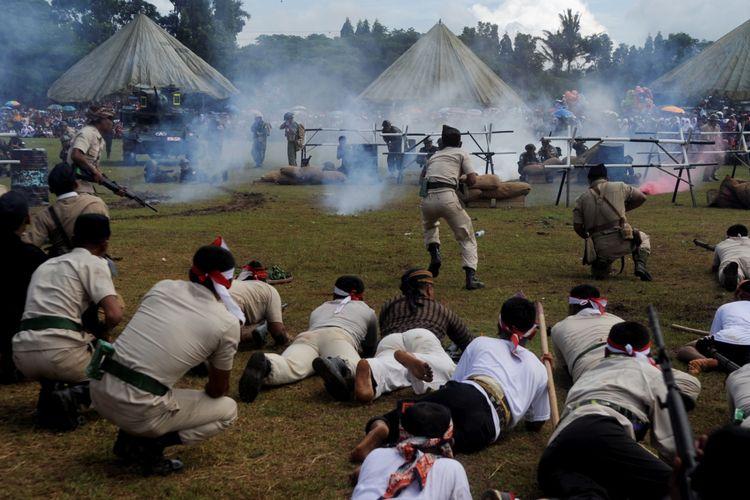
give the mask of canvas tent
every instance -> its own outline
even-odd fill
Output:
[[[513,89],[508,85],[483,62],[456,36],[440,21],[402,55],[359,95],[359,99],[376,104],[389,104],[394,103],[413,104],[428,103],[433,105],[475,107],[501,107],[511,106],[524,107],[523,102]]]
[[[685,98],[712,95],[724,96],[737,100],[750,99],[750,19],[696,55],[652,83],[652,89],[661,93],[678,93]]]
[[[178,41],[145,15],[139,13],[133,21],[121,29],[73,66],[52,84],[47,94],[49,98],[59,102],[79,102],[96,101],[106,96],[126,91],[132,86],[163,87],[174,85],[186,93],[202,93],[217,99],[224,99],[237,92],[233,84],[220,73]]]

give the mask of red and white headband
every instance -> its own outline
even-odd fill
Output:
[[[597,298],[586,298],[568,297],[568,303],[572,305],[587,306],[592,306],[582,311],[587,311],[588,314],[597,314],[601,315],[605,313],[608,303],[607,299],[603,297]]]

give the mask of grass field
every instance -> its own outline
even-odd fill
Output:
[[[32,419],[38,388],[34,383],[0,387],[0,474],[4,497],[186,497],[341,498],[352,492],[346,476],[354,469],[347,461],[348,452],[359,440],[368,417],[390,410],[398,398],[410,396],[408,389],[386,397],[369,406],[335,402],[324,391],[320,380],[313,378],[291,386],[263,392],[253,405],[240,404],[238,422],[227,432],[197,447],[173,449],[170,453],[186,461],[185,473],[166,478],[142,478],[136,471],[118,467],[111,452],[116,428],[93,413],[87,414],[87,425],[72,433],[55,434],[34,429]],[[160,204],[158,214],[116,202],[112,208],[113,230],[110,253],[122,258],[115,284],[127,303],[126,319],[133,314],[142,295],[161,278],[185,278],[194,250],[221,233],[240,262],[255,257],[267,265],[280,264],[295,275],[295,281],[278,289],[289,304],[284,320],[292,334],[304,331],[310,311],[329,296],[336,276],[346,273],[360,274],[366,283],[366,301],[375,309],[397,292],[400,272],[411,265],[426,265],[428,257],[421,243],[417,190],[414,186],[393,186],[394,201],[382,209],[348,217],[329,214],[320,203],[330,193],[323,187],[286,187],[238,182],[212,199],[190,203]],[[544,304],[550,326],[565,316],[567,293],[572,286],[588,281],[587,269],[580,265],[581,242],[572,230],[570,209],[540,205],[554,196],[546,186],[533,194],[534,208],[507,210],[471,209],[475,229],[487,230],[479,241],[480,277],[489,285],[484,291],[463,291],[458,245],[444,232],[444,269],[436,285],[437,297],[463,317],[475,334],[493,335],[501,301],[520,290]],[[693,237],[717,242],[729,224],[745,221],[746,212],[689,207],[689,196],[683,193],[674,207],[666,195],[653,197],[631,216],[633,224],[651,234],[653,284],[634,280],[630,261],[624,274],[600,284],[613,312],[628,319],[645,321],[648,303],[657,305],[664,325],[674,322],[706,329],[717,306],[731,299],[710,274],[711,254],[692,245]],[[482,453],[458,457],[467,469],[474,496],[491,487],[514,491],[528,499],[537,494],[535,467],[551,430],[548,425],[539,435],[516,430]],[[703,391],[691,419],[696,432],[706,432],[728,420],[723,375],[702,375]],[[168,186],[143,187],[141,168],[105,168],[113,177],[145,191],[166,191]],[[236,396],[236,383],[250,352],[237,354],[230,395]],[[694,338],[665,328],[668,343],[673,348]],[[57,157],[56,141],[27,141],[31,147],[47,147],[51,159]],[[186,379],[184,385],[200,388],[205,380]],[[234,173],[231,180],[249,179],[249,174]],[[703,192],[697,198],[705,206]],[[538,339],[531,347],[539,351]]]

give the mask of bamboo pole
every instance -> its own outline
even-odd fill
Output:
[[[710,335],[711,332],[698,329],[691,328],[676,324],[671,324],[670,327],[675,330],[695,334],[695,335],[706,336]]]
[[[552,366],[550,362],[545,359],[544,364],[547,371],[548,380],[547,384],[553,428],[556,428],[560,420],[559,410],[557,403],[557,398],[553,375]],[[541,345],[543,354],[549,354],[549,350],[546,325],[543,306],[540,302],[536,302],[536,309],[537,319],[541,342]]]

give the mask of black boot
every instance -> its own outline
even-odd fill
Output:
[[[440,268],[442,263],[439,243],[430,243],[428,246],[428,251],[430,254],[431,260],[428,269],[430,271],[434,278],[438,277]]]
[[[635,265],[635,269],[634,274],[642,280],[640,281],[652,281],[653,279],[647,268],[647,262],[649,257],[649,253],[642,249],[638,249],[633,255]]]
[[[74,392],[64,383],[45,380],[41,382],[41,387],[38,399],[36,415],[36,422],[41,427],[56,431],[70,431],[74,430],[84,422],[79,414],[78,405]]]
[[[480,289],[485,287],[484,283],[480,281],[476,276],[476,271],[473,269],[468,267],[464,267],[465,272],[466,276],[466,283],[465,288],[468,290],[473,290]]]
[[[271,366],[264,353],[260,352],[256,352],[250,357],[239,382],[239,394],[241,401],[250,403],[256,399],[261,389],[264,379],[270,374]]]
[[[344,360],[339,357],[317,357],[312,364],[315,373],[324,380],[324,385],[326,390],[332,397],[338,401],[349,401],[352,393],[354,379],[352,371]]]
[[[264,322],[252,331],[252,338],[256,349],[260,349],[265,347],[269,331],[267,322]]]
[[[88,381],[81,383],[69,386],[70,391],[79,408],[85,409],[91,407],[91,402],[89,386],[89,382]]]
[[[731,292],[735,291],[739,282],[739,268],[737,262],[731,262],[724,268],[723,275],[723,280],[722,284],[725,289],[726,290]]]
[[[184,468],[184,464],[178,459],[169,459],[163,456],[164,449],[167,445],[174,444],[174,436],[177,436],[177,444],[181,443],[176,432],[173,432],[158,438],[141,438],[143,441],[142,455],[138,461],[141,466],[141,471],[144,476],[158,475],[165,476],[180,471]]]

